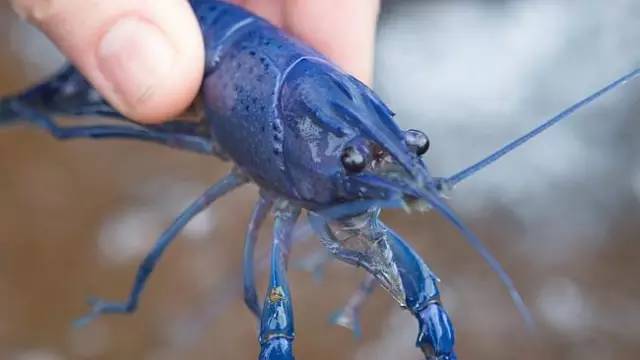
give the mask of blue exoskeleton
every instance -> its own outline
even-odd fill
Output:
[[[340,260],[366,269],[369,275],[347,306],[336,318],[337,323],[357,328],[356,317],[363,300],[376,283],[386,289],[397,302],[415,316],[419,325],[417,344],[427,359],[456,360],[454,328],[441,300],[436,277],[406,241],[379,220],[380,209],[394,207],[422,210],[433,209],[451,221],[500,276],[525,319],[532,320],[510,279],[482,244],[445,203],[442,193],[596,98],[640,73],[640,68],[620,78],[482,160],[450,177],[433,177],[421,157],[429,148],[429,139],[421,131],[400,129],[393,120],[394,115],[367,86],[345,73],[316,51],[251,13],[222,1],[192,0],[191,4],[200,24],[206,47],[205,77],[193,110],[183,117],[161,125],[140,125],[125,118],[112,108],[72,66],[68,66],[45,82],[16,96],[0,99],[0,125],[25,121],[40,126],[59,139],[90,138],[126,138],[149,141],[233,161],[234,169],[189,206],[160,237],[140,266],[128,299],[121,303],[93,300],[91,313],[80,320],[82,324],[102,314],[134,312],[137,307],[140,295],[158,260],[179,231],[198,213],[222,196],[246,183],[253,182],[262,188],[245,237],[244,264],[245,303],[260,320],[260,360],[293,360],[294,327],[292,301],[287,278],[288,255],[292,244],[292,232],[302,211],[306,210],[310,224],[329,252]],[[275,217],[268,289],[261,307],[255,288],[254,251],[258,230],[271,211]],[[119,119],[118,124],[61,126],[53,118],[59,116],[99,115]]]

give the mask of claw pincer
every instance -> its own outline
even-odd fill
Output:
[[[453,326],[448,315],[442,306],[438,301],[433,301],[423,308],[413,312],[418,319],[419,327],[419,334],[415,344],[421,349],[428,360],[453,360],[457,359],[454,350],[454,343],[455,339]]]
[[[402,307],[410,311],[418,321],[419,332],[415,345],[423,351],[427,360],[447,360],[456,359],[454,348],[455,339],[453,326],[446,311],[442,305],[436,277],[412,247],[397,234],[378,219],[380,209],[373,209],[358,216],[329,223],[320,216],[311,214],[310,220],[320,236],[323,243],[334,256],[341,260],[364,268],[394,297]]]
[[[387,229],[390,241],[399,270],[406,296],[405,300],[407,309],[418,319],[419,333],[415,344],[420,348],[429,360],[450,360],[457,359],[454,350],[455,337],[453,325],[441,302],[439,290],[437,286],[438,279],[426,265],[415,251],[400,237],[392,229]]]

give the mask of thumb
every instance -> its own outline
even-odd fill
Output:
[[[144,122],[157,122],[178,114],[188,106],[198,91],[203,74],[204,54],[202,37],[195,17],[188,2],[183,0],[11,0],[15,10],[46,33],[47,35],[110,103],[128,117]]]

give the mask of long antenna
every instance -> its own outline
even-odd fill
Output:
[[[483,168],[497,160],[531,139],[553,125],[559,122],[586,105],[592,102],[606,93],[622,85],[628,81],[640,75],[640,68],[637,68],[629,73],[612,82],[596,92],[572,105],[524,135],[502,147],[492,154],[472,165],[445,179],[445,182],[448,187],[452,187],[461,181],[467,178]]]
[[[443,201],[439,198],[438,194],[427,191],[422,194],[424,198],[437,211],[448,220],[459,230],[470,245],[485,261],[489,266],[497,275],[507,290],[518,311],[521,315],[528,330],[535,330],[535,322],[531,313],[525,303],[522,297],[516,288],[513,281],[497,259],[492,254],[489,250],[473,232],[465,225],[451,208]]]

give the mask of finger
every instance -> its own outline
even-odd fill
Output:
[[[266,19],[273,24],[277,26],[282,26],[284,21],[284,8],[285,0],[271,0],[267,1],[261,0],[242,0],[240,4],[244,7],[248,9],[258,15]]]
[[[43,30],[62,51],[106,98],[114,106],[128,117],[145,122],[156,122],[177,114],[186,108],[195,96],[203,76],[204,58],[202,35],[188,1],[182,0],[11,0],[16,11]]]
[[[297,0],[289,0],[285,9],[285,27],[295,35],[306,41],[334,61],[346,71],[352,74],[364,82],[370,84],[373,77],[373,60],[375,35],[379,6],[379,0],[329,0],[319,1]]]

